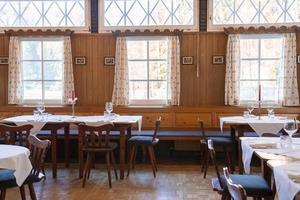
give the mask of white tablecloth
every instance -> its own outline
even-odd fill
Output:
[[[300,190],[300,160],[299,162],[295,162],[284,165],[274,167],[273,170],[276,186],[277,193],[278,197],[278,200],[293,200],[295,196]]]
[[[280,138],[264,137],[256,138],[258,137],[244,137],[239,139],[241,139],[242,154],[242,158],[245,172],[250,174],[250,167],[251,161],[254,151],[256,151],[273,154],[287,156],[293,158],[297,158],[297,156],[299,156],[296,152],[300,152],[300,138],[293,138],[293,145],[292,145],[288,148],[281,148],[280,143]]]
[[[15,170],[14,175],[16,179],[18,186],[21,186],[30,173],[32,167],[31,163],[29,159],[30,152],[27,148],[15,145],[0,145],[0,168],[7,169]]]
[[[266,116],[262,116],[259,120],[258,117],[246,118],[245,118],[241,116],[235,116],[231,117],[221,117],[220,120],[220,127],[222,131],[224,123],[239,124],[247,124],[260,136],[264,133],[271,133],[276,134],[283,128],[285,123],[287,120],[284,118],[280,117],[270,118]]]

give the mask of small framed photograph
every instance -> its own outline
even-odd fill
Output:
[[[75,64],[78,65],[86,65],[86,57],[80,56],[76,57],[75,58]]]
[[[107,66],[111,66],[115,65],[115,57],[104,57],[104,65]]]
[[[193,65],[194,63],[194,58],[191,56],[187,57],[182,57],[182,65]]]
[[[213,56],[212,61],[212,63],[217,65],[220,64],[218,65],[224,64],[224,56]]]
[[[7,65],[9,62],[9,58],[5,56],[0,56],[0,65]]]
[[[298,54],[297,57],[297,64],[300,64],[300,54]]]

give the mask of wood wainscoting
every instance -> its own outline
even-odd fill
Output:
[[[204,107],[116,107],[113,112],[124,115],[143,115],[143,129],[152,129],[158,116],[162,116],[161,128],[164,130],[194,130],[198,128],[197,120],[198,118],[204,121],[205,128],[210,129],[219,129],[219,118],[223,116],[235,116],[242,115],[246,109],[241,107],[227,106],[208,106]],[[27,114],[32,114],[34,107],[29,107],[10,106],[6,107],[0,107],[0,117],[6,117]],[[103,107],[75,107],[76,115],[103,115]],[[299,117],[300,111],[300,107],[286,107],[282,108],[275,108],[275,114],[278,115],[293,117]],[[67,107],[47,107],[46,110],[48,113],[55,114],[71,114],[71,107],[65,106]],[[263,109],[263,114],[267,114],[266,109]]]

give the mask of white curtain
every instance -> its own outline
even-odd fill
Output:
[[[115,68],[114,85],[113,89],[112,100],[113,104],[118,105],[124,106],[129,104],[129,74],[128,65],[127,46],[127,42],[126,37],[117,37],[116,42]]]
[[[67,99],[72,98],[72,91],[74,91],[74,79],[73,72],[72,53],[71,40],[70,36],[64,36],[64,62],[63,81],[63,102],[64,104],[68,104],[69,103]]]
[[[285,33],[284,36],[284,45],[283,49],[284,53],[284,69],[283,90],[283,103],[282,101],[283,106],[298,106],[299,104],[298,84],[297,81],[297,64],[296,59],[297,55],[296,50],[296,34],[294,33]]]
[[[240,35],[236,34],[233,34],[228,36],[227,48],[226,59],[226,65],[225,86],[225,105],[239,105],[239,78],[240,58]]]
[[[9,47],[9,60],[8,81],[8,103],[11,104],[20,104],[22,103],[23,95],[23,91],[22,72],[20,58],[20,43],[19,38],[15,36],[11,36],[10,38]]]
[[[168,86],[169,84],[168,93],[168,104],[171,105],[179,105],[180,103],[180,41],[178,36],[169,36],[168,39],[168,48],[169,46],[168,55],[168,64],[169,68],[168,73]]]

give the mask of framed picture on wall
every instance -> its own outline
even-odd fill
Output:
[[[220,55],[215,55],[217,56],[213,56],[212,61],[213,64],[218,65],[224,64],[224,56]]]
[[[104,65],[107,66],[111,66],[115,65],[115,57],[104,57]]]
[[[300,54],[298,54],[297,57],[297,64],[300,64]]]
[[[193,65],[194,61],[192,56],[186,56],[182,57],[182,65]]]
[[[9,61],[9,58],[5,56],[0,56],[0,65],[7,65]]]
[[[78,65],[86,65],[86,57],[82,56],[77,56],[79,57],[75,57],[75,64]]]

